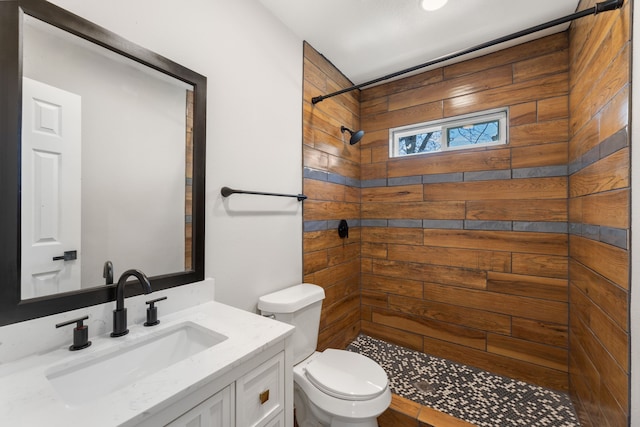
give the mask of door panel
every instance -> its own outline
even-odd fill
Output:
[[[25,299],[80,289],[81,233],[81,97],[68,92],[25,77],[23,83],[22,165],[21,186],[22,204],[21,299]],[[65,251],[78,251],[76,260],[53,259],[63,255]]]

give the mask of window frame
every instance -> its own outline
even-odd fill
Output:
[[[401,158],[410,157],[418,155],[430,155],[434,154],[460,150],[501,145],[507,145],[509,142],[509,107],[503,107],[503,108],[491,109],[453,117],[397,127],[389,129],[389,158]],[[450,146],[448,139],[448,129],[469,125],[473,125],[492,121],[498,121],[498,129],[499,139],[496,141],[484,142],[476,144],[455,146]],[[401,138],[437,131],[441,132],[441,145],[440,150],[436,151],[422,152],[406,154],[400,154],[399,150]]]

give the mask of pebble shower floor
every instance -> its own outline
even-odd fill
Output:
[[[481,427],[525,426],[530,427],[576,427],[580,425],[568,395],[464,365],[392,344],[364,335],[359,335],[347,348],[347,350],[366,355],[381,365],[389,377],[391,391],[395,394],[432,408]]]

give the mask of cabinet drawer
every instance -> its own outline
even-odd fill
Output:
[[[167,427],[227,427],[233,425],[233,420],[234,416],[233,409],[233,383],[214,395],[190,410],[166,426]]]
[[[282,411],[272,420],[265,425],[265,427],[283,427],[285,426],[284,421],[284,411]]]
[[[282,411],[284,404],[284,353],[280,353],[236,381],[236,413],[237,425],[247,427],[252,426],[261,427],[266,425],[277,413]]]

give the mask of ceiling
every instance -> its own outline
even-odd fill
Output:
[[[258,0],[299,37],[309,43],[329,60],[354,83],[358,84],[470,48],[506,35],[568,15],[576,11],[579,0],[451,0],[441,9],[431,12],[424,11],[417,0]],[[459,61],[567,29],[568,23],[521,39],[456,59]]]

